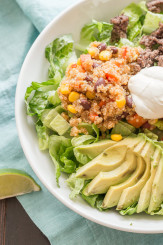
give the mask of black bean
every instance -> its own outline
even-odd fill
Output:
[[[107,46],[105,43],[101,43],[96,47],[98,48],[100,52],[104,50],[106,50]]]
[[[147,122],[141,126],[145,129],[151,130],[149,129],[151,129],[151,125]]]
[[[118,52],[118,48],[114,47],[111,47],[112,54],[117,54]]]
[[[86,99],[81,99],[81,104],[85,110],[89,110],[91,106],[91,103]]]
[[[105,79],[103,78],[99,78],[95,84],[94,86],[96,93],[97,91],[97,87],[101,85],[104,85],[105,87]]]
[[[89,82],[90,80],[92,83],[93,79],[93,78],[88,75],[86,75],[85,80]]]
[[[94,62],[93,63],[93,68],[97,68],[97,67],[101,66],[101,64]]]
[[[128,107],[132,108],[133,104],[133,101],[131,95],[127,96],[126,97],[126,103]]]

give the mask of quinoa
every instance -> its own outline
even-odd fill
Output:
[[[71,113],[71,117],[63,117],[68,120],[72,128],[71,131],[71,136],[76,136],[80,133],[88,134],[87,130],[77,126],[82,122],[91,124],[94,123],[103,132],[114,127],[116,123],[127,115],[131,115],[135,113],[134,107],[130,108],[126,102],[126,98],[129,94],[128,87],[127,85],[130,78],[133,74],[131,67],[131,64],[137,61],[141,51],[141,47],[124,47],[120,48],[109,46],[103,46],[103,51],[99,50],[101,43],[97,42],[92,42],[88,50],[88,54],[82,54],[77,62],[69,65],[66,70],[66,74],[59,87],[58,92],[63,108]],[[72,92],[75,92],[75,98]]]

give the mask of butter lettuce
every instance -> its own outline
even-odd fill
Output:
[[[91,23],[87,24],[82,28],[80,36],[80,40],[78,44],[75,45],[76,49],[84,52],[87,48],[90,43],[94,41],[102,41],[107,43],[108,45],[110,40],[111,34],[111,33],[113,26],[112,24],[105,22],[101,22],[94,20]]]
[[[45,52],[45,56],[49,62],[50,63],[49,72],[48,71],[49,78],[53,78],[58,85],[60,85],[59,84],[61,80],[64,75],[66,68],[68,65],[70,63],[77,60],[76,55],[73,49],[73,40],[71,35],[65,35],[56,39],[46,47]]]

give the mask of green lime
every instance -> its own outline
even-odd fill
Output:
[[[20,195],[32,192],[33,191],[38,191],[41,189],[39,185],[35,182],[33,178],[25,172],[20,170],[14,169],[0,169],[0,199],[2,199]]]

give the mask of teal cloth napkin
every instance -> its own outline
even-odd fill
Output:
[[[92,244],[101,245],[121,245],[125,244],[140,245],[159,245],[163,244],[163,234],[149,235],[128,233],[107,228],[94,223],[82,217],[68,209],[53,196],[48,191],[40,182],[35,175],[29,165],[24,155],[20,145],[15,124],[14,107],[14,101],[16,85],[22,63],[30,47],[43,28],[61,11],[69,5],[77,1],[74,0],[4,0],[0,0],[0,82],[0,103],[1,107],[0,114],[0,168],[8,167],[22,169],[26,171],[34,177],[37,182],[41,185],[42,191],[18,197],[18,199],[34,222],[47,237],[52,245],[88,245]]]

